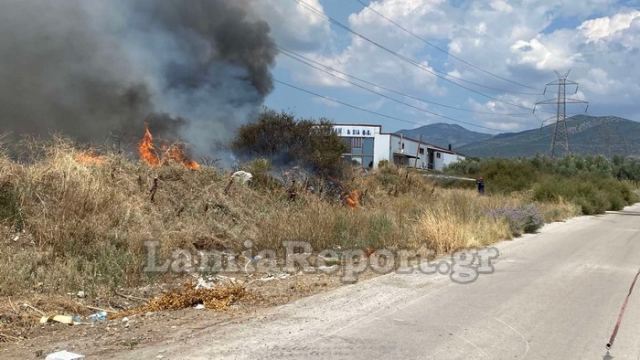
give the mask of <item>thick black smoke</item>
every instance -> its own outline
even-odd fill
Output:
[[[0,132],[41,135],[60,132],[82,141],[102,141],[114,132],[128,136],[140,136],[145,120],[149,120],[152,126],[170,135],[179,136],[193,144],[199,153],[208,154],[215,143],[229,137],[238,126],[254,116],[272,87],[270,72],[276,53],[266,22],[256,18],[249,8],[250,0],[2,0],[0,7]]]

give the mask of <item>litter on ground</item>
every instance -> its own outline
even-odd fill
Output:
[[[45,359],[46,360],[83,360],[85,359],[84,355],[73,353],[66,351],[60,351],[47,355]]]
[[[76,316],[62,315],[56,315],[54,316],[43,316],[40,320],[40,324],[45,324],[51,322],[56,322],[68,325],[75,325],[80,324],[80,318]]]

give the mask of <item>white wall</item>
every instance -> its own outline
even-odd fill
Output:
[[[380,161],[386,160],[392,163],[390,156],[391,152],[390,151],[390,147],[391,135],[385,134],[376,134],[374,141],[374,168],[377,168]]]
[[[411,158],[407,159],[410,167],[424,168],[425,170],[428,166],[428,148],[425,144],[421,144],[417,141],[396,135],[391,135],[391,160],[394,153],[403,154],[411,156]],[[418,150],[418,146],[424,149],[424,153],[420,154]],[[404,151],[402,148],[402,143],[404,143]],[[415,157],[418,156],[417,163]]]
[[[446,153],[442,152],[444,153],[441,153],[441,159],[436,159],[436,163],[439,164],[433,167],[437,170],[442,170],[447,166],[453,163],[464,160],[465,158],[464,156],[456,154],[452,154]]]

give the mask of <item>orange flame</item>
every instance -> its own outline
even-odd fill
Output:
[[[140,157],[150,166],[155,167],[165,163],[168,161],[173,161],[179,163],[192,170],[200,170],[200,164],[190,159],[186,154],[184,145],[178,144],[174,144],[166,148],[163,147],[162,159],[158,156],[153,143],[153,137],[147,125],[145,127],[145,133],[140,143],[139,148]]]
[[[94,153],[90,151],[86,151],[88,152],[83,152],[75,155],[74,159],[77,162],[84,165],[90,165],[97,166],[102,165],[104,164],[106,160],[104,156],[101,156]]]
[[[352,190],[346,197],[345,202],[348,207],[352,209],[353,209],[357,208],[360,204],[360,200],[361,196],[360,192],[357,190]]]
[[[165,155],[163,157],[163,161],[166,157],[166,159],[174,161],[182,164],[187,168],[193,170],[200,170],[200,165],[196,162],[188,158],[185,153],[184,146],[177,144],[173,144],[165,151]]]
[[[155,167],[160,165],[160,159],[156,153],[155,148],[153,144],[153,137],[148,127],[145,124],[145,133],[139,145],[139,153],[141,158],[150,166]]]

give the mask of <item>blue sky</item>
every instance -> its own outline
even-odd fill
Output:
[[[502,1],[382,0],[367,2],[374,9],[430,42],[471,63],[500,77],[531,86],[534,90],[501,80],[460,62],[412,37],[354,0],[301,0],[379,43],[420,63],[422,68],[411,65],[329,23],[293,0],[256,0],[257,13],[271,25],[273,36],[278,45],[343,72],[421,99],[466,109],[461,111],[428,104],[376,89],[415,107],[404,106],[358,88],[282,55],[278,57],[273,73],[275,78],[308,90],[406,121],[392,120],[332,103],[277,83],[264,104],[272,109],[289,111],[301,117],[328,118],[341,123],[351,122],[381,124],[390,131],[438,122],[456,123],[451,119],[459,120],[461,125],[473,130],[486,132],[517,131],[540,126],[542,120],[550,115],[539,112],[536,116],[512,103],[528,109],[537,101],[550,96],[517,94],[542,92],[545,83],[554,80],[554,69],[563,72],[571,69],[570,79],[580,83],[580,91],[573,96],[591,101],[589,113],[595,115],[614,115],[640,120],[640,107],[636,104],[640,91],[640,1],[585,0],[560,3],[543,0]],[[492,98],[484,97],[435,77],[423,68],[449,75],[451,80],[462,79],[492,88],[491,90],[468,83],[463,84]],[[570,112],[582,113],[585,107],[575,106]],[[445,115],[446,119],[414,109]],[[515,113],[523,116],[508,116]]]

